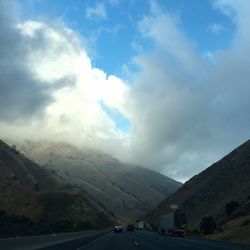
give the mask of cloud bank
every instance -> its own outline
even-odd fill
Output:
[[[247,1],[221,0],[214,1],[214,7],[230,17],[237,27],[236,33],[229,49],[222,51],[209,51],[209,57],[197,51],[194,41],[190,40],[180,29],[181,19],[160,10],[156,3],[152,2],[150,13],[138,22],[138,34],[144,39],[151,41],[153,45],[151,51],[141,52],[132,59],[134,64],[141,70],[129,76],[130,82],[113,75],[107,76],[103,70],[92,67],[91,60],[78,35],[63,24],[51,24],[30,20],[21,23],[16,17],[15,7],[0,0],[0,27],[1,33],[0,56],[0,134],[4,137],[63,140],[79,145],[87,145],[101,149],[124,160],[143,165],[181,180],[185,180],[197,173],[242,142],[250,138],[250,83],[250,61],[249,57],[250,41],[248,25],[250,17],[248,12],[250,5]],[[132,129],[127,134],[117,128],[114,121],[102,108],[101,103],[120,112],[132,122]]]
[[[0,77],[1,99],[0,119],[1,123],[0,129],[2,136],[9,136],[21,139],[25,137],[29,138],[62,140],[77,144],[99,145],[104,145],[107,141],[110,146],[117,143],[121,144],[121,141],[124,137],[123,133],[117,129],[113,120],[102,109],[101,102],[126,114],[125,101],[128,88],[117,76],[107,76],[102,70],[92,67],[91,61],[82,45],[81,41],[76,33],[60,24],[51,24],[30,20],[23,22],[13,19],[14,11],[12,6],[1,0],[1,10],[6,16],[1,15],[0,24],[3,40],[1,40],[1,69],[2,73]]]
[[[216,1],[214,6],[225,13],[225,9],[232,10],[228,13],[237,26],[237,30],[230,49],[226,51],[213,51],[210,58],[199,53],[192,42],[178,28],[179,20],[172,16],[162,12],[154,5],[150,16],[146,16],[139,24],[140,32],[154,43],[153,52],[140,55],[134,58],[135,63],[140,66],[141,72],[135,76],[131,92],[135,110],[134,120],[135,128],[133,136],[133,152],[148,165],[162,167],[161,171],[184,180],[186,176],[191,176],[200,171],[218,159],[245,140],[249,139],[250,114],[248,111],[250,107],[250,96],[249,73],[250,64],[249,57],[249,36],[244,35],[250,30],[245,26],[250,20],[250,16],[244,11],[250,9],[250,4],[245,1],[225,1]]]

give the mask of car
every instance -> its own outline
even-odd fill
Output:
[[[122,233],[123,231],[123,230],[122,226],[118,225],[119,226],[115,226],[113,230],[114,233]]]
[[[128,224],[127,227],[127,232],[130,231],[134,232],[134,225],[132,224]]]

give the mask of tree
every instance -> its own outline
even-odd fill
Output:
[[[40,190],[40,185],[37,183],[35,183],[34,186],[34,191],[39,192]]]
[[[207,216],[209,217],[203,217],[200,223],[200,231],[206,234],[212,234],[216,228],[217,226],[212,216]]]
[[[7,214],[5,211],[0,209],[0,218],[2,216],[6,216]]]
[[[232,201],[230,202],[225,205],[225,209],[227,216],[229,216],[240,206],[238,202],[236,201]]]

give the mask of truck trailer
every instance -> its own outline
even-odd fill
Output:
[[[135,223],[135,228],[138,229],[143,230],[144,228],[144,221],[142,220],[137,220],[136,225]]]
[[[160,234],[172,236],[184,237],[185,231],[187,224],[186,216],[183,212],[176,210],[175,212],[169,213],[162,216],[160,220],[159,231]]]

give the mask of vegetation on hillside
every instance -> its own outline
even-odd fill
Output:
[[[80,149],[69,144],[61,143],[54,143],[46,141],[33,142],[27,141],[19,145],[19,149],[44,168],[52,173],[56,176],[62,178],[76,187],[84,194],[92,204],[112,218],[124,222],[132,222],[140,218],[153,208],[169,195],[177,190],[182,184],[172,179],[148,169],[121,162],[109,155],[103,153],[99,151],[87,148]]]
[[[28,159],[14,148],[10,147],[0,140],[0,169],[1,173],[0,178],[0,237],[5,237],[21,235],[44,234],[58,232],[66,232],[109,227],[112,223],[106,216],[95,209],[83,196],[80,192],[70,185],[50,174],[33,162]]]
[[[188,225],[190,231],[195,232],[199,231],[204,234],[215,234],[218,238],[237,241],[250,242],[250,234],[246,234],[249,232],[248,216],[250,215],[250,154],[250,139],[222,159],[188,181],[178,190],[168,198],[158,205],[159,206],[148,214],[146,218],[150,224],[157,225],[162,215],[171,211],[172,204],[178,205],[187,215]],[[237,234],[239,230],[242,234]]]

